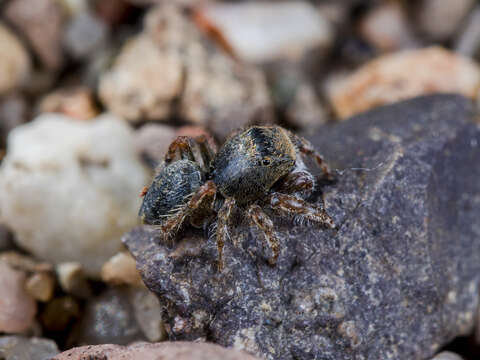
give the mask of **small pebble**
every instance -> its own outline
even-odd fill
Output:
[[[21,336],[0,336],[0,358],[3,360],[46,360],[51,358],[59,353],[58,347],[55,342],[49,339],[32,337],[34,338],[28,338]]]
[[[115,285],[130,285],[138,287],[144,286],[138,270],[136,268],[136,263],[132,255],[126,252],[120,252],[108,260],[102,267],[101,274],[102,281]]]
[[[9,91],[20,86],[28,80],[31,68],[31,62],[28,53],[16,35],[9,30],[7,28],[4,24],[0,22],[0,95],[3,95]]]
[[[464,359],[460,356],[454,353],[447,351],[445,351],[438,354],[430,360],[461,360]]]
[[[23,332],[32,327],[37,309],[36,302],[25,289],[25,281],[26,277],[24,273],[13,269],[1,260],[0,263],[0,288],[2,292],[2,296],[0,296],[0,332],[13,333]]]
[[[31,296],[37,300],[44,302],[49,301],[52,297],[54,289],[55,282],[52,276],[47,273],[40,272],[32,275],[27,279],[25,286],[27,291]]]
[[[133,306],[135,317],[143,333],[149,341],[154,342],[165,340],[167,336],[162,318],[162,313],[163,309],[156,295],[147,289],[130,289],[130,300]]]
[[[74,295],[81,298],[88,298],[91,294],[91,289],[81,264],[77,262],[64,262],[66,263],[61,263],[56,266],[56,271],[60,285],[62,289],[65,293]]]
[[[41,314],[40,319],[43,326],[46,330],[55,332],[64,331],[71,324],[80,317],[81,313],[79,304],[75,299],[69,296],[64,296],[62,297],[58,297],[47,303]]]
[[[46,112],[55,113],[60,113],[69,117],[81,120],[89,120],[98,115],[98,110],[94,102],[93,95],[90,89],[86,87],[77,87],[73,88],[58,89],[42,98],[38,107],[40,113]]]

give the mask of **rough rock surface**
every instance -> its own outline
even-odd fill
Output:
[[[237,249],[228,241],[225,245],[226,269],[220,274],[216,269],[217,251],[214,243],[197,234],[178,242],[175,251],[163,244],[157,231],[144,227],[136,228],[124,237],[124,242],[135,256],[146,285],[167,305],[164,315],[170,339],[192,339],[204,336],[210,341],[245,350],[267,359],[426,359],[454,337],[471,331],[477,306],[480,268],[480,229],[477,221],[480,214],[480,165],[480,130],[472,122],[472,106],[468,100],[455,95],[437,95],[414,99],[372,111],[320,132],[311,140],[338,172],[337,181],[322,187],[326,208],[339,226],[339,230],[320,230],[313,226],[294,226],[288,221],[275,220],[282,252],[275,267],[269,267],[261,247],[262,241],[258,233],[239,222],[229,235],[241,244]],[[319,194],[311,200],[320,202]]]
[[[138,360],[151,359],[174,360],[188,360],[192,359],[201,360],[258,360],[258,359],[246,353],[223,348],[217,345],[205,343],[173,342],[165,342],[152,344],[144,343],[135,344],[127,347],[112,345],[87,346],[75,348],[62,353],[51,360],[72,360],[95,359],[127,359]]]
[[[0,338],[0,358],[6,360],[46,360],[60,353],[54,341],[48,339],[38,338],[27,338],[19,336],[4,336]]]
[[[137,215],[140,204],[138,193],[150,178],[148,171],[142,166],[134,148],[133,135],[127,124],[112,116],[106,115],[89,122],[76,121],[61,115],[44,114],[32,122],[16,128],[9,134],[7,154],[2,163],[0,181],[0,210],[2,222],[14,232],[18,243],[38,257],[56,263],[68,261],[79,261],[88,275],[97,275],[103,263],[121,249],[120,235],[138,223]]]

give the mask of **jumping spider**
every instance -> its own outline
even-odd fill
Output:
[[[204,136],[196,138],[178,137],[170,146],[164,161],[160,166],[151,186],[143,192],[144,198],[139,213],[143,224],[158,225],[166,239],[173,238],[183,223],[187,221],[195,227],[206,229],[211,223],[216,223],[216,239],[218,251],[218,265],[220,272],[224,267],[223,248],[228,235],[229,220],[235,206],[241,210],[262,233],[273,254],[269,261],[271,265],[275,264],[280,253],[279,244],[272,221],[262,208],[268,208],[280,214],[297,216],[314,222],[329,228],[335,228],[334,222],[324,209],[304,201],[314,190],[315,181],[313,175],[305,167],[301,155],[309,156],[314,158],[326,177],[331,177],[328,167],[320,156],[308,141],[278,126],[254,126],[232,135],[215,154]]]

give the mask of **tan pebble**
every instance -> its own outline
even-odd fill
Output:
[[[122,252],[115,255],[106,262],[103,266],[101,272],[101,277],[104,282],[111,283],[116,285],[125,284],[136,286],[144,286],[142,280],[138,271],[136,268],[136,263],[134,258],[130,254],[125,252]]]
[[[91,290],[90,286],[87,281],[86,276],[84,272],[81,264],[76,262],[67,262],[56,265],[56,271],[61,288],[67,293],[81,297],[87,297],[91,294]]]
[[[471,98],[475,98],[480,81],[480,70],[477,64],[469,59],[455,54],[440,47],[431,47],[423,49],[403,51],[380,57],[365,65],[351,75],[330,84],[327,90],[327,95],[336,114],[342,119],[378,106],[392,103],[417,96],[440,92],[441,93],[458,93]]]
[[[46,273],[35,273],[28,278],[26,282],[25,287],[28,293],[37,300],[44,302],[49,301],[52,297],[55,283],[53,277]]]
[[[84,120],[88,120],[93,118],[98,115],[98,110],[95,106],[91,90],[85,87],[76,87],[78,88],[66,89],[61,89],[47,95],[42,99],[39,105],[39,112],[50,112],[61,113],[75,119]]]

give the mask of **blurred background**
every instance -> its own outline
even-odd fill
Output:
[[[278,124],[306,134],[374,107],[425,94],[437,92],[458,93],[477,101],[480,78],[480,5],[474,0],[215,1],[173,0],[0,0],[0,249],[0,289],[5,300],[0,300],[0,333],[44,336],[41,349],[24,337],[9,337],[9,346],[47,354],[82,344],[129,343],[135,340],[165,340],[159,301],[143,287],[133,260],[120,244],[121,235],[136,225],[140,190],[150,182],[154,166],[160,162],[170,142],[177,136],[207,134],[213,144],[220,144],[233,129],[252,124]],[[478,358],[477,340],[473,336],[455,341],[450,348],[467,358]]]

